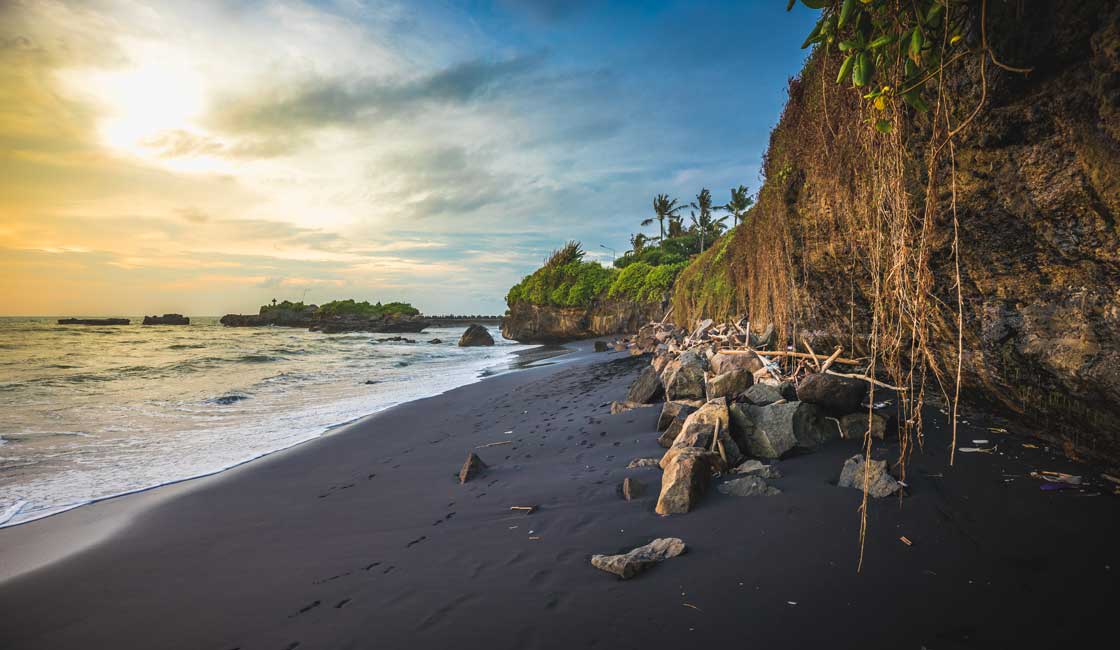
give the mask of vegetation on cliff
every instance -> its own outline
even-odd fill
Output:
[[[379,302],[371,304],[367,301],[358,302],[353,299],[347,299],[328,302],[320,306],[308,305],[301,301],[274,301],[270,304],[261,306],[259,313],[263,315],[278,312],[291,312],[295,313],[312,312],[316,318],[322,319],[352,317],[358,318],[375,319],[387,316],[418,316],[421,312],[409,303],[399,302],[392,302],[383,304]]]

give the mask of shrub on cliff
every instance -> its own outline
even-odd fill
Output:
[[[372,304],[367,301],[356,302],[352,299],[327,302],[319,308],[318,314],[319,318],[328,318],[346,316],[353,316],[372,319],[379,318],[389,315],[396,316],[414,316],[419,315],[420,311],[408,303],[398,302],[392,302],[383,304],[379,302]]]
[[[583,262],[584,253],[577,242],[571,242],[563,248],[553,253],[542,267],[511,288],[507,296],[507,304],[511,307],[518,303],[564,307],[586,307],[608,290],[618,273],[614,270],[605,268],[596,262]]]
[[[608,290],[607,297],[612,298],[631,300],[639,302],[660,302],[670,290],[677,275],[687,266],[687,262],[656,266],[643,262],[634,262],[624,267]]]

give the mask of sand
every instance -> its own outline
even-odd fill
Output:
[[[1097,470],[1021,444],[1022,436],[991,433],[980,419],[962,428],[961,437],[999,440],[1004,455],[964,454],[948,469],[943,417],[931,409],[935,424],[910,464],[910,497],[873,502],[863,572],[856,574],[860,492],[834,486],[844,460],[859,450],[856,441],[837,441],[814,453],[780,462],[779,497],[732,497],[711,490],[698,509],[684,516],[660,517],[653,513],[659,470],[624,468],[634,458],[658,456],[655,408],[609,416],[609,401],[620,400],[645,361],[617,353],[593,354],[588,341],[553,365],[514,372],[391,409],[309,443],[211,477],[110,500],[0,532],[0,576],[18,574],[0,582],[0,649],[167,648],[230,650],[315,648],[566,648],[753,647],[904,648],[1083,647],[1101,631],[1114,636],[1111,618],[1119,597],[1120,500],[1079,491],[1043,492],[1028,471],[1046,469],[1096,476]],[[689,550],[626,582],[589,566],[590,555],[625,551],[659,537],[680,537]],[[460,486],[455,474],[472,449],[490,466],[481,478]],[[619,485],[629,475],[648,484],[647,494],[630,503],[620,498]],[[530,515],[509,508],[537,505]],[[506,439],[514,444],[477,448]]]

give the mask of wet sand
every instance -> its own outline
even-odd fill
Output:
[[[617,353],[593,354],[587,341],[575,354],[385,411],[320,439],[211,477],[103,502],[0,532],[0,575],[21,574],[0,583],[0,648],[156,648],[270,650],[337,648],[582,648],[735,647],[922,648],[1085,647],[1116,635],[1110,621],[1120,594],[1120,499],[1081,491],[1045,492],[1026,474],[1037,468],[1097,476],[1099,469],[1072,463],[1041,449],[1024,449],[1022,436],[996,434],[972,416],[960,436],[997,440],[1004,455],[963,454],[948,468],[943,416],[930,408],[925,447],[910,460],[910,496],[873,502],[863,572],[856,574],[860,492],[834,486],[844,459],[858,451],[857,441],[837,441],[814,453],[780,462],[779,497],[730,497],[711,490],[694,513],[662,518],[653,513],[660,472],[624,469],[633,458],[658,456],[655,407],[609,416],[609,401],[621,398],[645,361]],[[628,582],[590,567],[590,554],[617,552],[667,535],[683,538],[690,550]],[[459,486],[454,474],[473,448],[491,468],[480,479]],[[621,499],[618,486],[627,475],[647,483],[647,495],[633,503]],[[539,506],[528,516],[508,509],[522,504]],[[504,439],[514,443],[474,449]]]

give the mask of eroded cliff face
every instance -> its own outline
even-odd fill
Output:
[[[1007,62],[1035,68],[1026,78],[988,64],[986,100],[976,118],[955,140],[955,181],[963,307],[963,397],[1029,421],[1034,430],[1062,445],[1070,455],[1120,459],[1120,137],[1120,3],[1102,0],[989,4],[994,46]],[[837,60],[815,52],[799,80],[791,84],[789,104],[771,140],[759,203],[744,225],[683,273],[674,296],[675,316],[683,325],[697,318],[748,314],[756,327],[774,321],[788,337],[808,336],[866,354],[875,290],[867,232],[875,222],[850,218],[865,167],[844,140],[853,137],[852,123],[863,127],[857,93],[834,84]],[[932,282],[926,291],[936,310],[931,348],[936,362],[951,375],[956,364],[956,296],[952,228],[954,178],[947,157],[936,170],[936,216],[926,234]],[[981,102],[978,58],[950,78],[958,121]],[[926,181],[920,158],[925,147],[919,130],[911,143],[913,184],[904,191],[920,197]],[[887,247],[917,243],[886,241]]]
[[[660,304],[610,300],[596,301],[590,308],[566,308],[518,303],[510,308],[510,313],[502,319],[501,331],[505,338],[525,343],[555,343],[608,335],[634,332],[651,320],[658,320],[664,315]]]

